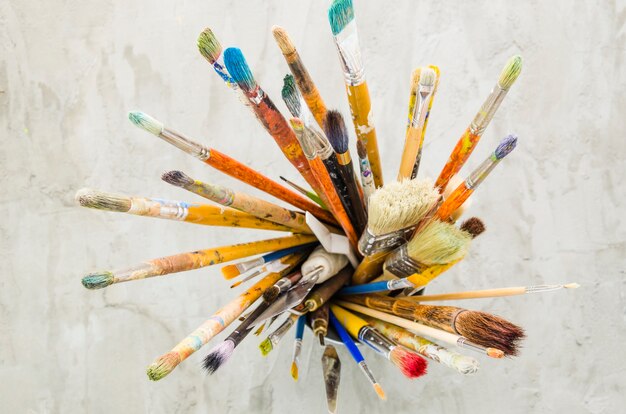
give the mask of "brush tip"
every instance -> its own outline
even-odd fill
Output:
[[[519,343],[525,338],[524,329],[498,316],[479,311],[465,310],[457,314],[454,324],[455,330],[461,335],[473,342],[486,347],[491,347],[503,351],[506,356],[514,356],[518,355],[519,349]]]
[[[436,73],[432,68],[426,67],[422,68],[419,79],[419,85],[423,87],[430,87],[434,86],[436,79]]]
[[[161,175],[162,180],[172,185],[184,188],[194,183],[194,180],[181,171],[177,170],[173,170],[164,173]]]
[[[129,120],[135,125],[154,135],[159,136],[163,130],[163,124],[154,118],[140,111],[129,111],[128,116]]]
[[[236,83],[243,89],[247,91],[251,91],[256,88],[257,84],[243,54],[239,48],[231,48],[226,49],[224,52],[224,62],[228,71]]]
[[[365,145],[361,140],[357,140],[357,152],[360,159],[365,159],[367,156],[367,150]]]
[[[259,348],[263,356],[266,356],[272,351],[273,347],[271,340],[267,337],[264,341],[259,344]]]
[[[489,357],[497,359],[500,359],[504,357],[505,355],[505,353],[501,350],[494,348],[486,348],[486,353]]]
[[[205,358],[203,362],[203,367],[207,372],[209,374],[213,374],[230,358],[234,351],[235,346],[233,341],[227,339],[218,345],[213,348]]]
[[[291,368],[290,372],[293,379],[293,380],[297,382],[298,380],[298,374],[299,374],[298,370],[298,366],[296,362],[295,361],[291,363]]]
[[[301,115],[302,107],[300,95],[296,87],[294,78],[290,73],[284,77],[283,82],[283,87],[281,91],[281,95],[289,111],[294,117],[298,117]]]
[[[222,273],[224,278],[228,280],[236,277],[240,275],[241,273],[237,267],[236,265],[225,265],[220,269]]]
[[[515,55],[508,60],[500,75],[498,83],[501,88],[507,90],[511,87],[518,77],[521,72],[522,66],[522,57],[519,55]]]
[[[374,389],[379,398],[384,401],[387,399],[386,396],[386,395],[381,385],[377,383],[374,383],[373,386]]]
[[[329,110],[326,115],[323,127],[329,141],[335,152],[342,154],[348,152],[348,132],[343,117],[339,111],[335,110]]]
[[[495,157],[499,160],[505,157],[515,149],[517,142],[518,137],[514,134],[509,134],[503,139],[494,152]]]
[[[486,229],[483,221],[477,217],[471,217],[463,222],[460,226],[461,230],[465,231],[470,234],[474,238],[483,233]]]
[[[197,45],[200,52],[204,58],[212,64],[218,60],[222,52],[222,47],[220,43],[210,28],[205,28],[199,35],[197,41]]]
[[[280,289],[276,286],[272,286],[263,292],[263,300],[266,302],[270,303],[274,302],[280,293]]]
[[[580,284],[576,283],[571,283],[563,285],[564,288],[569,289],[576,289],[580,287]]]
[[[275,24],[271,29],[276,42],[279,47],[284,55],[287,55],[294,52],[296,49],[288,35],[287,31],[283,28]]]
[[[130,197],[109,193],[102,192],[97,190],[86,188],[84,188],[77,191],[75,195],[75,200],[83,207],[116,212],[128,212],[131,207],[131,201]]]
[[[304,125],[301,119],[297,118],[298,117],[294,117],[289,119],[289,121],[294,131],[300,131],[304,130]]]
[[[328,17],[331,29],[333,35],[338,35],[354,18],[354,12],[352,0],[334,0],[328,11]]]
[[[391,351],[390,356],[391,361],[400,369],[403,375],[410,379],[417,378],[426,374],[427,368],[427,361],[419,355],[401,346],[397,346]]]
[[[147,370],[147,375],[149,379],[153,381],[157,381],[161,379],[170,373],[181,361],[179,354],[175,352],[170,352],[160,357],[149,366]]]
[[[85,288],[90,289],[99,289],[104,288],[114,283],[114,276],[112,272],[108,271],[104,271],[98,272],[91,273],[86,276],[82,278],[82,283]]]

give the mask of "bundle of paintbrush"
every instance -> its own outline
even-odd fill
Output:
[[[488,312],[429,302],[508,296],[575,288],[577,284],[498,288],[417,296],[413,295],[469,255],[475,238],[486,230],[482,220],[474,216],[458,224],[477,188],[518,143],[513,133],[504,138],[481,164],[477,164],[464,180],[458,175],[520,73],[522,61],[518,55],[509,59],[490,94],[455,146],[437,179],[417,176],[427,150],[426,129],[440,79],[440,68],[429,64],[411,72],[407,125],[404,137],[386,138],[385,144],[393,148],[403,144],[402,155],[394,167],[397,179],[383,184],[383,171],[368,86],[357,31],[357,21],[351,0],[334,0],[328,10],[330,33],[338,51],[340,67],[344,77],[353,130],[347,126],[343,115],[325,103],[304,61],[313,57],[299,51],[286,29],[275,25],[271,30],[291,74],[271,72],[258,80],[240,48],[223,48],[212,29],[205,29],[196,40],[200,52],[217,74],[260,123],[259,137],[275,144],[295,170],[264,173],[172,129],[142,111],[129,112],[131,123],[225,174],[272,197],[253,196],[244,189],[229,188],[220,183],[220,176],[205,182],[177,170],[164,172],[162,180],[202,198],[201,202],[172,201],[82,189],[75,196],[81,207],[230,228],[237,227],[285,232],[282,236],[174,254],[118,269],[91,272],[81,280],[88,289],[99,289],[123,282],[172,274],[228,262],[221,270],[225,280],[238,279],[229,287],[236,288],[247,282],[252,285],[228,301],[196,329],[147,368],[148,378],[158,380],[169,374],[175,367],[236,321],[239,325],[206,355],[203,366],[213,374],[234,354],[241,341],[266,333],[259,345],[262,356],[274,351],[295,324],[290,373],[295,381],[301,377],[304,347],[319,346],[315,359],[321,362],[329,412],[337,412],[342,357],[350,356],[358,367],[344,367],[344,375],[360,370],[381,400],[387,397],[366,360],[371,351],[392,363],[407,378],[418,378],[426,373],[426,358],[465,375],[478,371],[479,361],[452,348],[474,351],[493,358],[518,355],[525,329]],[[284,116],[259,82],[283,81],[281,95],[290,116]],[[128,289],[143,289],[139,283],[126,285]],[[350,146],[356,147],[357,158],[352,157]],[[295,191],[279,183],[277,176]]]

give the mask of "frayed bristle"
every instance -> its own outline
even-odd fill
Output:
[[[505,355],[506,354],[502,351],[498,349],[494,348],[487,348],[486,351],[486,353],[489,357],[497,359],[503,358]]]
[[[434,188],[431,179],[414,179],[400,182],[395,181],[386,184],[372,193],[369,199],[368,220],[368,229],[374,235],[380,235],[392,232],[416,225],[432,208],[439,198],[439,192]]]
[[[85,288],[90,289],[99,289],[104,288],[114,283],[114,276],[112,272],[108,271],[104,271],[98,272],[91,273],[86,276],[82,278],[82,283]]]
[[[96,190],[85,188],[76,191],[75,199],[80,205],[84,207],[108,211],[119,212],[128,212],[131,207],[131,199],[127,196],[103,192]]]
[[[224,52],[224,62],[228,71],[236,83],[245,91],[251,91],[256,88],[257,84],[249,67],[240,49],[236,48],[227,48]]]
[[[284,55],[292,54],[296,49],[288,35],[285,29],[276,25],[272,27],[272,32],[277,44],[281,50]]]
[[[194,183],[194,180],[181,171],[175,170],[163,173],[161,177],[163,181],[176,186],[184,188]]]
[[[518,55],[515,55],[508,60],[504,68],[501,73],[499,78],[498,85],[503,89],[507,90],[511,87],[518,77],[521,72],[522,66],[522,57]]]
[[[463,222],[460,227],[460,229],[470,234],[474,238],[483,233],[486,229],[483,221],[477,217],[471,217]]]
[[[399,368],[403,375],[410,379],[414,379],[426,374],[427,368],[427,361],[419,355],[401,346],[396,346],[391,352],[389,357],[391,362]]]
[[[329,110],[324,121],[324,131],[331,145],[336,153],[343,154],[347,152],[349,143],[348,132],[343,118],[340,112],[336,110]]]
[[[298,381],[298,366],[296,362],[294,360],[291,365],[291,369],[290,371],[291,375],[294,380],[294,381]]]
[[[148,367],[147,372],[148,377],[150,380],[157,381],[161,379],[170,373],[181,361],[179,354],[175,352],[170,352],[160,357]]]
[[[210,28],[205,28],[198,37],[197,41],[197,45],[199,50],[202,55],[208,62],[212,64],[219,59],[222,52],[222,47],[220,43]]]
[[[417,89],[419,84],[421,71],[421,68],[417,68],[412,72],[411,77],[411,93],[412,95],[416,94]]]
[[[283,86],[281,92],[282,97],[290,113],[295,117],[301,117],[302,110],[302,106],[301,97],[299,92],[296,87],[294,78],[290,73],[284,77],[283,82]]]
[[[354,12],[353,5],[351,0],[334,0],[328,11],[328,17],[333,35],[338,35],[354,18]]]
[[[422,68],[419,79],[419,86],[424,87],[430,87],[434,86],[436,79],[436,73],[433,69],[426,67]]]
[[[130,111],[128,115],[129,120],[135,125],[154,135],[159,136],[163,130],[164,127],[163,124],[154,118],[140,111]]]
[[[232,340],[226,339],[221,343],[213,348],[205,358],[203,362],[203,368],[206,370],[208,374],[212,374],[216,372],[232,355],[236,346]]]
[[[519,342],[523,340],[525,336],[524,329],[500,317],[483,312],[477,311],[466,310],[460,312],[457,316],[455,322],[455,330],[461,335],[473,342],[486,347],[492,347],[501,350],[508,356],[515,356],[518,354]]]
[[[367,156],[367,150],[365,145],[361,140],[357,140],[357,152],[360,159],[365,159]]]
[[[563,285],[564,288],[569,289],[576,289],[580,287],[581,286],[577,283],[571,283]]]
[[[263,356],[267,356],[272,350],[273,349],[273,345],[269,337],[262,342],[259,345],[259,349],[260,349]]]
[[[460,354],[454,353],[452,357],[452,364],[457,371],[462,374],[467,375],[471,375],[476,373],[479,369],[479,362],[475,358]]]
[[[387,400],[386,395],[381,385],[377,383],[375,383],[374,382],[373,387],[376,393],[381,400]]]
[[[240,275],[241,273],[239,269],[236,265],[226,265],[224,266],[220,269],[225,279],[232,279]]]
[[[433,220],[425,226],[409,242],[407,246],[409,255],[415,260],[427,266],[450,263],[465,256],[472,238],[470,234],[458,228],[453,224],[437,220]]]
[[[280,289],[276,286],[272,286],[263,292],[263,300],[266,302],[270,303],[274,302],[280,293]]]
[[[509,134],[503,139],[494,152],[496,159],[501,160],[514,150],[516,146],[517,140],[517,136],[513,134]]]

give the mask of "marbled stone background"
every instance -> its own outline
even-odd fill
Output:
[[[233,360],[214,377],[207,378],[198,366],[206,351],[198,352],[161,382],[148,382],[144,367],[179,341],[233,295],[216,267],[89,292],[80,285],[81,276],[91,269],[123,266],[153,257],[266,237],[267,233],[198,226],[80,209],[72,201],[76,189],[86,186],[138,195],[190,200],[189,195],[160,181],[162,171],[176,168],[244,190],[243,186],[130,125],[125,112],[138,108],[272,176],[298,177],[267,135],[218,78],[195,49],[196,35],[210,25],[225,45],[241,46],[257,78],[283,110],[278,93],[287,67],[269,32],[273,23],[287,27],[328,104],[349,114],[339,65],[328,27],[325,1],[113,1],[93,2],[13,0],[0,2],[0,258],[0,405],[5,413],[286,413],[319,413],[325,411],[318,347],[307,333],[302,380],[294,384],[289,375],[291,339],[266,358],[261,358],[255,337],[242,344]],[[511,54],[524,55],[524,70],[467,166],[475,167],[507,132],[516,131],[520,137],[518,148],[479,189],[470,212],[484,219],[489,230],[477,240],[468,259],[430,286],[429,292],[574,281],[584,285],[578,291],[478,301],[466,305],[500,314],[523,325],[529,334],[520,358],[501,361],[481,360],[481,372],[466,378],[433,363],[428,377],[412,382],[399,376],[395,368],[367,350],[366,356],[390,397],[386,403],[379,402],[344,350],[340,403],[341,412],[436,413],[618,413],[624,409],[625,286],[624,163],[626,10],[624,1],[430,2],[357,0],[356,10],[387,180],[395,175],[402,146],[410,71],[418,65],[438,63],[443,75],[429,125],[422,174],[436,175]]]

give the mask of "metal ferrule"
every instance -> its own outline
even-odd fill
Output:
[[[526,293],[534,293],[547,292],[561,289],[564,287],[561,285],[535,285],[533,286],[529,286],[525,288]]]
[[[137,198],[131,197],[131,206],[128,213],[137,215],[141,215],[157,217],[167,219],[183,221],[187,217],[189,204],[184,202],[173,201],[157,199]]]
[[[342,154],[336,153],[336,157],[339,164],[342,165],[347,165],[351,163],[351,157],[349,151],[346,152]]]
[[[283,278],[282,278],[273,285],[277,287],[278,287],[280,293],[283,293],[290,289],[293,285],[293,284],[289,278],[285,277]]]
[[[496,84],[478,112],[470,125],[470,129],[473,134],[481,135],[490,123],[506,94],[508,90],[503,89],[497,84]]]
[[[410,282],[407,278],[398,278],[400,279],[395,279],[388,281],[387,286],[388,290],[396,290],[408,288],[414,288],[415,286],[414,284]]]
[[[407,244],[405,244],[389,255],[385,262],[385,270],[400,278],[405,278],[417,273],[421,273],[425,268],[425,266],[419,262],[413,259],[409,256]]]
[[[276,346],[288,330],[292,327],[295,322],[296,318],[293,317],[296,315],[290,315],[290,317],[281,324],[272,334],[270,334],[269,338],[273,346]]]
[[[468,340],[468,339],[464,337],[460,337],[457,341],[456,345],[462,348],[469,349],[476,351],[485,355],[487,351],[486,348],[480,345],[474,343]]]
[[[297,364],[299,362],[299,358],[301,353],[302,344],[302,340],[300,339],[296,339],[294,343],[293,356],[293,362],[294,360]]]
[[[373,328],[366,326],[359,331],[359,340],[367,344],[377,352],[383,355],[388,358],[390,353],[397,345],[391,341]]]
[[[236,82],[235,83],[225,66],[223,58],[223,54],[222,53],[212,65],[215,71],[227,84],[230,88],[234,89],[238,89],[239,87]]]
[[[324,160],[327,159],[335,153],[327,138],[322,132],[315,130],[317,129],[308,128],[307,131],[311,136],[311,141],[315,150],[317,156]]]
[[[500,161],[496,157],[494,153],[472,172],[470,176],[465,180],[465,184],[467,188],[471,190],[476,188],[488,175],[495,167]]]
[[[249,270],[262,265],[266,262],[261,258],[257,258],[257,259],[247,261],[236,264],[235,267],[241,272],[239,273],[243,273]]]
[[[419,125],[423,125],[428,111],[427,108],[429,100],[434,90],[434,85],[424,87],[420,86],[418,90],[417,95],[418,100],[414,108],[414,113],[411,122],[411,126],[414,128]]]
[[[160,138],[187,153],[203,161],[205,161],[210,158],[210,149],[185,137],[174,131],[164,127],[159,136]]]
[[[382,252],[391,250],[407,242],[416,228],[413,226],[393,232],[381,235],[373,235],[368,228],[362,233],[358,243],[358,248],[360,253],[365,256],[370,256]]]
[[[259,105],[264,98],[265,96],[265,92],[257,85],[252,91],[246,94],[251,101],[256,105]]]
[[[364,65],[362,60],[358,37],[356,22],[353,19],[338,35],[334,36],[342,67],[344,74],[345,81],[348,85],[355,86],[359,85],[365,82],[365,76]]]

